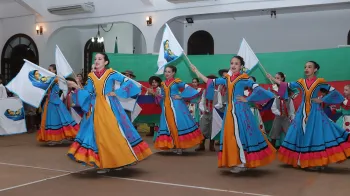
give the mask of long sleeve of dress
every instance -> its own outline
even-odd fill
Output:
[[[288,82],[290,83],[285,82],[281,82],[280,85],[280,86],[278,90],[278,94],[282,99],[286,99],[285,100],[289,98],[288,88],[289,90],[290,88],[293,92],[292,99],[294,99],[299,93],[298,87],[299,88],[300,88],[300,84],[297,82]]]
[[[206,99],[211,100],[215,99],[214,98],[215,92],[215,87],[218,85],[226,85],[226,79],[222,78],[218,78],[216,79],[208,79],[206,89]]]
[[[199,92],[195,89],[181,81],[179,81],[177,82],[178,88],[182,88],[185,89],[181,92],[180,96],[185,99],[188,100],[190,100],[196,98],[199,94]]]
[[[95,94],[92,82],[90,78],[87,81],[86,86],[85,84],[84,89],[76,90],[76,92],[72,94],[72,99],[76,106],[80,106],[81,108],[84,112],[88,112],[92,103],[93,99],[93,96],[95,96]]]
[[[113,72],[115,73],[111,74],[110,79],[112,79],[120,83],[120,87],[114,91],[116,95],[122,98],[129,98],[140,94],[141,90],[141,87],[137,86],[134,82],[123,75],[117,72]]]
[[[247,97],[247,101],[250,102],[258,102],[260,103],[267,102],[271,99],[275,97],[275,95],[270,91],[264,89],[254,82],[250,80],[246,82],[249,88],[253,89],[253,90],[250,96]]]
[[[327,95],[322,98],[322,101],[327,104],[338,104],[342,103],[345,99],[342,94],[341,94],[334,88],[328,84],[322,84],[322,87],[320,88],[324,88],[328,90],[330,92]]]

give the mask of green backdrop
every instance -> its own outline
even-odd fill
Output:
[[[303,77],[305,63],[309,60],[313,60],[319,63],[321,67],[319,73],[319,77],[323,77],[328,81],[337,81],[350,80],[350,48],[336,48],[332,49],[314,50],[288,52],[266,53],[257,54],[260,61],[265,68],[269,73],[274,74],[279,71],[285,72],[288,81],[294,81],[302,77]],[[157,61],[158,55],[143,54],[141,55],[108,53],[110,60],[110,67],[121,72],[127,70],[132,70],[136,76],[136,80],[141,81],[147,81],[150,76],[154,75],[157,69]],[[224,68],[229,68],[231,57],[235,54],[219,54],[215,55],[192,55],[188,56],[191,62],[205,75],[213,74],[217,75],[218,70]],[[186,62],[182,62],[177,65],[178,71],[176,76],[189,83],[194,76],[195,76],[186,64]],[[256,77],[258,83],[269,83],[259,65],[252,70],[251,75]]]

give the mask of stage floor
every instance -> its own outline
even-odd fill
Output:
[[[72,161],[66,156],[68,145],[50,147],[38,144],[35,139],[35,133],[0,137],[0,196],[39,196],[43,195],[56,196],[68,195],[91,196],[99,195],[108,196],[122,195],[135,196],[141,195],[158,196],[164,195],[169,196],[190,196],[194,195],[207,196],[311,196],[341,196],[348,195],[350,191],[350,159],[342,164],[333,164],[323,172],[314,172],[291,168],[283,165],[276,161],[271,165],[257,169],[253,169],[241,174],[231,174],[228,169],[218,169],[216,153],[211,152],[195,153],[193,149],[186,152],[181,156],[172,153],[158,152],[135,166],[119,171],[114,171],[105,175],[97,174],[95,170],[81,165]],[[143,137],[150,145],[152,137]]]

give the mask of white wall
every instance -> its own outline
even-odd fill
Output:
[[[2,24],[1,25],[2,36],[0,38],[0,55],[2,51],[4,46],[4,45],[9,38],[16,34],[25,34],[32,38],[36,44],[37,47],[39,52],[39,64],[41,64],[44,57],[44,53],[46,44],[47,34],[47,30],[48,29],[44,28],[44,35],[37,35],[36,33],[35,26],[36,28],[35,20],[35,16],[33,15],[29,15],[31,16],[26,16],[11,18],[2,19],[0,20]]]
[[[109,32],[105,32],[102,30],[100,30],[101,36],[105,37],[104,38],[105,44],[104,42],[106,52],[108,53],[112,53],[114,52],[115,44],[115,40],[117,36],[118,38],[118,53],[132,54],[133,52],[133,25],[129,23],[114,23],[113,27]],[[105,30],[109,30],[110,26],[111,25],[107,25],[109,26],[104,28]]]
[[[207,20],[195,20],[193,24],[186,27],[184,31],[185,39],[185,45],[184,49],[187,50],[187,41],[193,33],[200,30],[204,30],[210,33],[214,39],[215,54],[231,54],[237,52],[243,37],[247,40],[249,44],[255,52],[259,53],[317,49],[334,48],[338,45],[347,45],[347,36],[350,29],[349,21],[350,17],[350,10],[333,11],[311,12],[303,13],[283,14],[277,15],[277,20],[268,16],[256,16],[236,18],[236,21],[232,18]]]
[[[64,28],[52,36],[51,38],[47,44],[46,48],[47,48],[46,54],[43,60],[42,66],[47,68],[50,64],[55,63],[55,48],[57,44],[67,60],[74,71],[75,73],[79,73],[83,72],[81,71],[83,67],[83,60],[82,56],[84,48],[84,46],[81,40],[81,32],[76,28]]]
[[[44,24],[38,24],[44,26],[44,35],[36,35],[35,27],[36,27],[34,16],[27,16],[23,17],[11,18],[0,20],[0,55],[6,41],[12,36],[19,33],[25,34],[31,37],[37,45],[39,52],[39,65],[46,68],[51,64],[54,63],[54,53],[56,44],[59,46],[68,61],[76,73],[80,73],[83,66],[84,58],[83,53],[85,44],[89,39],[97,34],[97,27],[96,25],[89,27],[71,27],[59,29],[52,34],[51,33]],[[133,46],[134,38],[139,48],[138,53],[146,53],[146,46],[145,39],[141,31],[137,29],[134,37],[134,26],[129,23],[115,23],[110,32],[105,32],[100,28],[100,34],[104,37],[106,52],[114,52],[115,37],[118,36],[118,45],[119,53],[127,53],[132,54],[133,50]],[[111,27],[109,25],[103,29],[107,30]]]
[[[141,31],[135,26],[133,26],[133,45],[135,48],[135,54],[142,54],[146,53],[146,44],[145,39]]]

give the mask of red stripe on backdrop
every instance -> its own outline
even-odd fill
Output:
[[[161,107],[159,105],[155,104],[140,104],[140,106],[142,109],[140,115],[148,115],[161,114]]]

